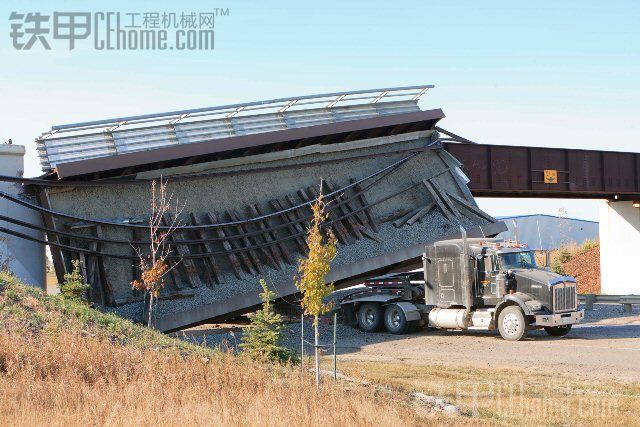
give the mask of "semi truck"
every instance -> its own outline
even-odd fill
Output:
[[[487,239],[467,238],[462,228],[462,238],[442,241],[426,246],[423,255],[423,267],[421,271],[392,273],[367,280],[364,287],[339,300],[344,321],[366,332],[375,332],[383,329],[394,334],[405,334],[418,327],[428,327],[447,330],[497,330],[505,340],[516,341],[524,339],[531,329],[544,329],[550,336],[565,336],[573,326],[584,318],[584,310],[578,310],[577,287],[574,277],[560,275],[537,266],[534,252],[518,242],[492,238]]]

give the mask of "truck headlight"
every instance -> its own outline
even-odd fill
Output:
[[[534,300],[535,301],[528,301],[524,303],[529,307],[529,309],[532,311],[538,311],[542,309],[542,303]]]

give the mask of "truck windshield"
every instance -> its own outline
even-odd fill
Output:
[[[514,268],[535,268],[537,267],[534,254],[531,252],[514,252],[512,253],[506,253],[500,254],[500,258],[503,269]]]

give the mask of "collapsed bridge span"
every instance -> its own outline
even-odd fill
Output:
[[[98,305],[139,321],[145,310],[143,296],[132,290],[129,283],[140,275],[136,265],[136,249],[148,245],[149,181],[161,177],[168,180],[167,190],[184,205],[179,226],[172,235],[170,263],[176,266],[166,278],[157,312],[156,327],[168,331],[249,311],[259,303],[259,278],[263,277],[282,298],[296,294],[293,282],[298,259],[306,253],[305,232],[311,214],[310,205],[321,191],[328,201],[328,219],[324,226],[331,229],[338,240],[338,251],[329,279],[339,287],[349,286],[370,274],[384,273],[417,262],[426,243],[457,236],[461,225],[473,236],[492,236],[504,230],[504,225],[478,208],[468,188],[460,163],[444,149],[435,125],[444,116],[441,110],[420,110],[416,102],[431,86],[419,86],[339,93],[99,121],[55,127],[37,140],[45,176],[29,183],[39,202],[30,204],[42,213],[58,277],[70,270],[73,259],[83,260],[85,278],[91,285],[91,299]]]

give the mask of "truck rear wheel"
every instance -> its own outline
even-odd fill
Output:
[[[572,325],[562,325],[564,326],[550,327],[546,327],[544,328],[547,333],[552,336],[558,337],[567,335],[570,331]]]
[[[375,332],[381,329],[383,321],[383,311],[381,306],[377,303],[365,303],[360,306],[358,313],[358,323],[361,330],[367,332]]]
[[[508,306],[501,311],[498,320],[498,327],[500,334],[505,340],[514,341],[518,341],[524,339],[527,334],[528,326],[523,312],[521,308],[517,306]]]
[[[389,333],[396,334],[404,334],[410,332],[413,326],[413,322],[408,322],[405,314],[403,310],[396,304],[391,304],[385,309],[384,320],[385,328]]]

